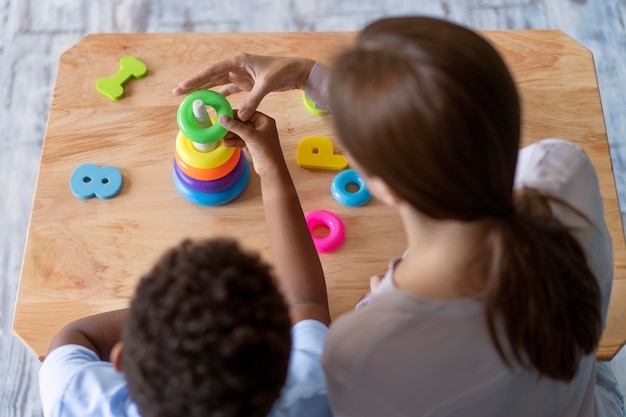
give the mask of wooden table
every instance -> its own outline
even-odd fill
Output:
[[[188,202],[175,190],[171,176],[176,133],[176,112],[182,98],[170,94],[175,85],[207,63],[240,52],[274,55],[303,55],[330,63],[334,54],[353,39],[354,33],[182,33],[178,34],[124,34],[90,35],[62,55],[52,100],[26,246],[13,327],[15,332],[39,358],[44,358],[50,340],[63,325],[79,317],[127,306],[136,282],[164,250],[187,237],[232,236],[268,257],[269,247],[257,176],[253,175],[244,193],[233,202],[221,207],[201,207]],[[607,222],[614,241],[615,279],[607,326],[597,356],[604,360],[614,356],[626,339],[626,251],[601,106],[591,53],[559,31],[496,31],[483,33],[504,55],[519,85],[523,102],[523,141],[527,144],[545,137],[559,137],[575,141],[587,150],[599,174]],[[346,208],[335,201],[329,191],[334,172],[300,169],[294,160],[297,143],[309,134],[331,137],[340,150],[328,116],[314,116],[304,107],[300,91],[269,94],[259,109],[277,119],[285,154],[305,211],[324,208],[342,216],[348,232],[341,249],[321,256],[327,279],[331,312],[334,317],[352,308],[366,290],[370,275],[385,272],[389,259],[402,253],[406,245],[398,217],[376,200],[361,208]],[[119,167],[125,181],[120,195],[110,200],[79,200],[70,193],[69,180],[74,168],[86,162]],[[119,101],[110,100],[96,91],[96,79],[116,73],[120,57],[132,54],[148,66],[148,76],[125,85],[126,97]],[[241,102],[243,95],[229,97],[235,108]]]

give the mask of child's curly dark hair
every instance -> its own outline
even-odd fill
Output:
[[[278,290],[269,266],[257,255],[244,252],[235,241],[227,239],[213,239],[200,242],[185,241],[165,254],[148,274],[142,278],[135,293],[123,333],[124,350],[123,365],[130,395],[143,417],[181,416],[192,417],[266,416],[279,395],[286,378],[291,345],[289,312],[284,299]]]

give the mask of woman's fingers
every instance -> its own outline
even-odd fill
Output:
[[[235,56],[212,64],[202,69],[194,74],[190,77],[178,83],[178,85],[172,90],[173,94],[178,95],[187,93],[192,90],[200,87],[209,88],[229,82],[228,79],[229,72],[240,70],[241,65],[236,56]]]
[[[372,292],[376,290],[382,280],[383,277],[380,275],[375,275],[371,277],[370,278],[370,291]]]

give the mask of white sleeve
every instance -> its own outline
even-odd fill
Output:
[[[545,139],[522,149],[519,153],[514,187],[519,188],[526,186],[534,188],[547,195],[553,196],[568,203],[588,219],[583,218],[573,211],[554,203],[550,204],[555,216],[564,224],[572,229],[575,236],[584,250],[590,267],[597,279],[602,291],[602,309],[603,325],[606,318],[613,276],[613,265],[611,240],[604,218],[603,202],[601,197],[598,180],[594,167],[583,149],[574,143],[558,139]]]

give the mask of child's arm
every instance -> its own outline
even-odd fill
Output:
[[[122,331],[123,325],[128,309],[118,310],[94,315],[83,318],[70,323],[60,330],[51,343],[48,350],[48,354],[60,346],[71,344],[81,345],[95,352],[101,360],[108,361],[112,349],[115,344],[121,340]]]
[[[231,132],[225,138],[224,143],[228,146],[246,147],[252,157],[255,170],[260,176],[265,215],[269,230],[273,263],[278,281],[289,305],[293,323],[306,319],[314,319],[328,325],[330,321],[324,273],[306,223],[296,190],[283,157],[274,120],[260,112],[255,112],[246,123],[225,117],[220,118],[220,122]]]

